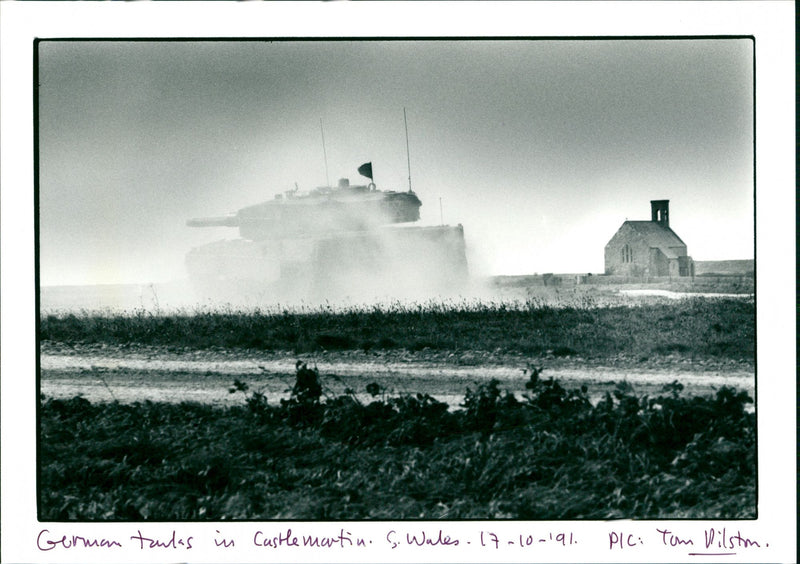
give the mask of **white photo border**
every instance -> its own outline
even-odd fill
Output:
[[[794,51],[794,4],[790,2],[336,2],[222,3],[212,2],[118,3],[0,2],[1,143],[0,148],[2,313],[0,343],[2,466],[1,559],[7,562],[278,562],[528,562],[691,562],[685,551],[662,545],[658,529],[671,529],[686,537],[703,538],[703,530],[725,528],[761,542],[761,548],[741,551],[724,562],[788,562],[796,559],[796,406],[795,317],[787,303],[794,295],[795,266]],[[36,424],[35,413],[37,354],[35,312],[36,281],[34,207],[33,51],[35,38],[150,38],[335,37],[426,37],[753,36],[756,44],[756,153],[758,440],[758,520],[742,521],[487,522],[207,523],[39,523],[36,512]],[[137,532],[162,539],[191,537],[199,550],[83,549],[40,551],[36,539],[44,529],[55,539],[64,534],[100,539],[128,539]],[[259,529],[266,537],[287,531],[335,537],[343,532],[372,542],[363,549],[267,549],[253,545],[252,538]],[[581,542],[566,549],[551,545],[536,551],[478,549],[478,540],[468,546],[463,538],[479,539],[482,531],[510,539],[533,530],[538,534],[572,534]],[[463,539],[459,546],[392,549],[390,535],[422,530],[438,532]],[[647,542],[622,549],[608,549],[612,532],[632,541],[644,538]],[[216,549],[214,539],[237,538],[236,550]]]

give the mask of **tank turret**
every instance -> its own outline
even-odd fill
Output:
[[[351,185],[347,179],[341,179],[336,187],[320,187],[302,194],[297,189],[278,194],[271,200],[243,208],[227,216],[189,219],[186,224],[191,227],[238,227],[239,239],[215,241],[193,249],[186,256],[187,271],[201,295],[228,301],[247,296],[268,296],[275,300],[284,299],[364,295],[405,294],[456,291],[468,278],[463,228],[459,226],[431,226],[407,225],[419,221],[421,201],[413,191],[378,190],[373,182],[367,185]],[[359,173],[372,180],[371,162],[359,167]]]
[[[218,217],[196,218],[186,221],[189,227],[238,227],[241,238],[256,241],[342,231],[362,231],[386,225],[419,221],[421,202],[413,191],[403,192],[378,190],[373,183],[366,185],[351,185],[348,179],[341,179],[337,187],[320,187],[302,194],[295,190],[276,195],[274,199],[240,209],[234,214]]]

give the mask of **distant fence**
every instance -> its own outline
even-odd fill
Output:
[[[734,275],[705,275],[693,277],[658,277],[646,276],[642,277],[596,274],[556,274],[547,273],[534,275],[514,276],[499,276],[491,278],[493,285],[500,287],[572,287],[582,285],[639,285],[643,284],[652,285],[678,285],[697,288],[714,287],[738,288],[745,291],[751,291],[754,285],[754,278],[752,274]]]

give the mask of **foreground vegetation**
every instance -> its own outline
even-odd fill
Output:
[[[535,356],[551,353],[556,356],[609,357],[622,354],[638,358],[671,354],[685,357],[753,359],[755,347],[755,305],[751,299],[690,299],[667,303],[653,303],[634,306],[598,306],[587,298],[585,302],[567,307],[554,307],[535,300],[514,303],[492,302],[401,304],[337,310],[329,306],[302,310],[240,311],[201,311],[181,313],[155,313],[142,310],[127,314],[97,313],[46,315],[40,321],[40,338],[45,341],[90,344],[139,344],[180,348],[214,348],[293,351],[297,354],[323,350],[377,350],[403,349],[414,351],[425,349],[444,351],[476,350],[520,353]]]
[[[583,390],[565,390],[557,381],[540,379],[540,369],[530,367],[526,396],[521,400],[499,389],[495,381],[467,390],[463,404],[456,411],[424,394],[390,397],[375,383],[366,388],[374,401],[361,403],[353,392],[323,401],[318,372],[298,363],[292,397],[273,403],[238,380],[229,391],[242,396],[242,406],[222,408],[196,404],[92,404],[81,398],[41,402],[39,518],[43,520],[402,519],[467,519],[747,518],[755,516],[755,416],[744,408],[751,401],[746,394],[724,387],[713,397],[682,397],[679,382],[666,386],[659,397],[638,397],[624,384],[593,406]]]

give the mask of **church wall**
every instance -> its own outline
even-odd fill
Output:
[[[605,247],[605,274],[610,275],[637,276],[650,276],[649,268],[650,258],[650,246],[641,235],[628,225],[624,224]]]
[[[685,245],[678,245],[663,249],[657,246],[652,239],[627,223],[624,223],[606,246],[604,252],[604,274],[609,275],[636,277],[667,277],[692,276],[692,270],[690,266],[691,258],[687,256],[687,249]]]
[[[659,248],[650,248],[650,266],[649,271],[652,276],[671,276],[671,262]]]

